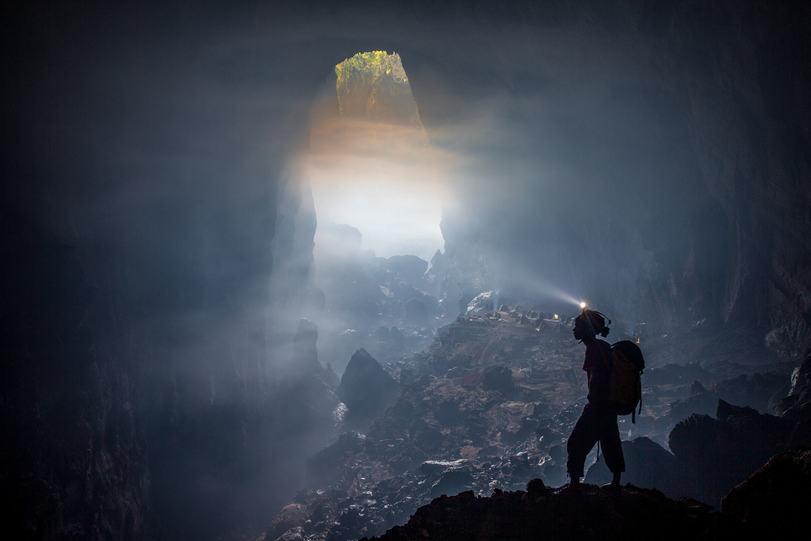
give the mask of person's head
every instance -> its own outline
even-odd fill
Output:
[[[573,332],[575,339],[587,342],[595,339],[597,335],[605,337],[609,334],[609,328],[607,324],[604,315],[596,311],[587,309],[583,309],[580,315],[575,318]]]

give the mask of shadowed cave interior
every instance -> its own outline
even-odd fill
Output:
[[[809,497],[811,269],[809,7],[799,2],[561,2],[385,3],[371,7],[285,2],[247,6],[179,5],[153,9],[35,2],[14,10],[7,34],[10,130],[3,130],[7,172],[0,201],[5,268],[2,283],[2,530],[18,539],[181,539],[348,540],[361,539],[712,538],[808,534],[799,505]],[[626,465],[622,500],[599,488],[611,475],[596,448],[588,456],[583,493],[565,492],[567,439],[587,400],[582,348],[570,331],[583,301],[612,319],[609,341],[631,340],[645,352],[641,414],[618,419]]]

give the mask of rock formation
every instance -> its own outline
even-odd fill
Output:
[[[387,406],[397,401],[399,390],[397,383],[366,350],[360,349],[352,356],[342,377],[336,392],[339,398],[345,403],[349,410],[349,415],[361,420],[374,418],[382,414]]]
[[[621,442],[627,468],[622,477],[623,481],[638,487],[656,489],[671,497],[683,497],[687,495],[683,481],[684,474],[683,466],[673,454],[648,438],[642,437],[633,440]],[[611,474],[601,457],[587,472],[584,482],[600,485],[610,482]]]
[[[2,522],[14,537],[109,539],[223,537],[257,531],[299,486],[304,450],[317,449],[332,398],[318,373],[285,378],[308,281],[315,219],[311,201],[290,172],[292,159],[307,143],[306,117],[333,65],[365,43],[385,41],[402,54],[429,138],[461,136],[453,147],[471,161],[441,228],[447,244],[429,277],[444,290],[446,307],[502,285],[535,295],[561,283],[649,324],[652,345],[661,345],[659,362],[703,360],[732,368],[774,366],[778,354],[795,363],[811,344],[809,144],[808,4],[801,2],[602,2],[553,2],[402,4],[372,12],[271,3],[240,15],[234,8],[206,7],[190,16],[186,4],[166,5],[160,11],[32,1],[10,11],[3,39],[9,79],[3,147],[8,150],[0,209],[4,272],[2,281]],[[477,321],[454,326],[440,335],[441,348],[403,363],[401,377],[411,387],[367,435],[354,437],[341,497],[352,501],[340,510],[309,493],[323,525],[344,514],[346,533],[357,526],[372,489],[392,496],[391,507],[402,513],[433,484],[413,472],[424,460],[478,458],[474,483],[523,481],[536,469],[560,472],[560,446],[577,412],[582,375],[571,368],[572,348],[551,339],[543,353],[532,348],[553,334]],[[733,484],[775,444],[798,445],[808,437],[806,394],[797,383],[781,421],[744,412],[693,418],[674,433],[675,457],[694,464],[705,447],[714,472],[727,465],[737,470],[722,481]],[[388,54],[358,104],[374,116],[405,88],[397,64]],[[480,384],[485,366],[498,363],[513,368],[518,398],[505,402]],[[651,418],[669,406],[646,399]],[[408,105],[397,117],[413,119],[416,109]],[[754,449],[739,434],[752,429]],[[366,305],[371,320],[378,316],[377,305]]]
[[[586,485],[578,492],[546,488],[539,479],[528,484],[527,491],[504,492],[496,490],[490,497],[476,497],[473,492],[465,492],[453,497],[440,497],[418,510],[405,525],[392,528],[383,535],[372,539],[383,541],[412,541],[420,539],[466,540],[473,539],[507,539],[519,541],[545,539],[590,540],[646,540],[650,539],[675,540],[703,538],[714,539],[733,539],[739,528],[735,522],[696,502],[670,500],[657,491],[640,489],[627,484],[619,497],[604,489]]]
[[[685,493],[713,505],[718,505],[722,496],[739,483],[776,453],[787,448],[793,423],[787,419],[759,413],[752,409],[733,406],[720,400],[715,418],[703,415],[694,415],[678,424],[669,435],[669,446],[681,465]]]
[[[0,423],[0,480],[0,532],[8,539],[109,539],[144,538],[154,533],[146,438],[137,407],[138,392],[125,360],[128,348],[110,338],[124,321],[116,318],[115,300],[100,293],[93,284],[94,269],[84,268],[82,251],[24,217],[0,212],[5,246],[26,256],[5,269],[0,285],[3,301],[2,360]]]
[[[339,111],[342,116],[363,118],[371,120],[407,124],[420,125],[419,114],[400,56],[396,53],[389,54],[385,51],[360,52],[336,65],[335,69]]]
[[[808,535],[807,517],[807,503],[811,497],[811,451],[807,448],[779,454],[771,458],[768,462],[745,481],[733,489],[722,501],[721,511],[740,519],[752,538],[800,539]]]
[[[465,492],[452,497],[442,496],[417,510],[404,525],[394,527],[375,539],[383,541],[430,539],[569,539],[573,540],[626,539],[732,539],[803,538],[807,533],[804,511],[811,489],[811,452],[806,449],[776,455],[724,498],[721,513],[690,499],[674,501],[655,490],[639,488],[631,484],[624,485],[619,494],[607,488],[585,485],[579,491],[547,488],[540,479],[531,480],[526,491],[504,492],[496,489],[490,497],[476,497],[473,492]]]

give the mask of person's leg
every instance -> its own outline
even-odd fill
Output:
[[[621,473],[625,471],[624,455],[623,454],[617,421],[617,416],[612,413],[606,413],[600,416],[601,432],[600,441],[606,465],[613,475],[612,485],[619,487],[620,483]]]
[[[567,464],[567,468],[571,481],[572,486],[578,484],[581,477],[583,477],[586,457],[597,441],[599,434],[593,409],[590,405],[586,405],[571,434],[567,442],[567,449],[568,455]]]

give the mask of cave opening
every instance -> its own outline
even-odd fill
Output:
[[[355,351],[363,347],[381,361],[394,360],[403,352],[421,350],[448,315],[428,274],[431,259],[445,247],[440,225],[454,163],[453,154],[432,143],[425,128],[399,53],[374,50],[357,53],[338,63],[312,107],[308,148],[302,159],[301,177],[311,194],[317,223],[314,240],[314,284],[323,295],[324,305],[314,317],[319,328],[319,356],[340,374]]]
[[[306,173],[312,192],[317,217],[316,250],[346,250],[347,232],[353,239],[360,235],[361,246],[378,256],[415,255],[427,261],[443,244],[440,223],[447,176],[450,164],[450,156],[431,144],[421,120],[419,110],[399,54],[380,50],[357,53],[334,66],[334,79],[314,107],[311,123],[309,150],[305,161]]]
[[[267,2],[251,6],[174,4],[155,9],[43,1],[8,11],[7,177],[0,200],[4,251],[0,467],[7,539],[242,539],[543,538],[621,530],[638,538],[728,537],[745,530],[754,538],[794,538],[807,529],[802,510],[811,495],[811,351],[811,103],[811,4],[798,2],[508,2],[504,3],[384,2],[361,6],[308,2]],[[586,348],[571,331],[581,306],[607,314],[610,343],[634,340],[646,356],[639,409],[616,424],[626,460],[621,493],[599,487],[614,477],[603,455],[585,454],[583,490],[570,490],[569,443],[589,400]],[[602,347],[603,384],[622,366]]]

